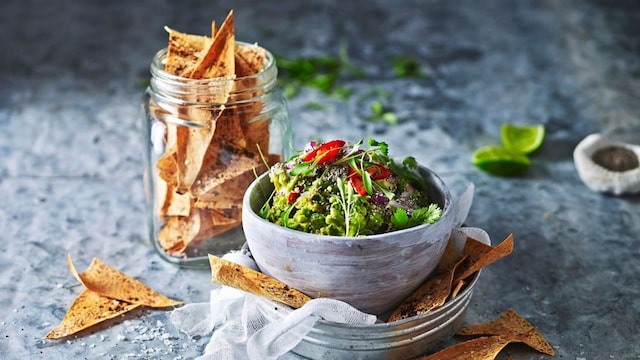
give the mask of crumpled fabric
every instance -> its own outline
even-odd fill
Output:
[[[197,360],[276,360],[292,360],[300,358],[290,352],[321,319],[334,322],[356,325],[366,325],[375,323],[377,319],[375,315],[364,313],[342,301],[324,298],[313,299],[297,310],[285,305],[239,290],[224,286],[219,286],[211,291],[210,302],[187,304],[172,311],[169,316],[171,321],[176,327],[189,336],[212,336],[203,353]],[[474,191],[474,187],[471,182],[455,203],[456,217],[453,225],[458,229],[464,222],[470,209]],[[227,253],[223,258],[257,270],[256,264],[246,250]]]
[[[188,304],[171,312],[170,319],[176,327],[190,336],[212,334],[211,338],[199,360],[276,359],[298,359],[293,354],[286,354],[298,344],[320,319],[347,324],[374,324],[377,316],[364,313],[341,301],[323,298],[313,299],[300,308],[294,310],[285,305],[232,288],[221,286],[211,291],[211,303],[200,303]]]

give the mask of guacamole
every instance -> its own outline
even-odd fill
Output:
[[[408,156],[399,164],[389,157],[387,144],[371,139],[365,145],[363,141],[353,144],[338,139],[322,143],[312,142],[286,162],[274,164],[270,169],[269,178],[275,189],[260,211],[260,216],[273,223],[300,231],[317,234],[341,236],[363,236],[383,233],[438,221],[443,210],[428,198],[426,190],[427,185],[417,172],[418,166],[414,158]]]

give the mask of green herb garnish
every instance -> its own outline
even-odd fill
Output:
[[[286,162],[272,166],[269,175],[275,189],[272,196],[260,215],[277,224],[302,231],[321,234],[345,236],[358,236],[382,233],[435,222],[439,219],[442,213],[438,205],[429,201],[426,191],[426,184],[415,158],[409,157],[398,163],[388,156],[389,148],[387,143],[369,138],[366,143],[362,140],[352,144],[342,140],[333,140],[319,143],[313,142]]]
[[[407,77],[422,78],[426,77],[426,73],[422,70],[420,62],[416,59],[412,57],[406,56],[395,56],[390,58],[395,77]]]
[[[417,209],[412,211],[410,217],[404,208],[397,208],[391,218],[392,223],[399,229],[403,229],[425,224],[432,224],[441,218],[442,210],[435,204],[430,204],[429,206]]]
[[[368,119],[370,121],[379,121],[393,125],[398,123],[398,118],[396,114],[392,111],[385,107],[382,102],[378,100],[374,100],[371,104],[371,114]]]
[[[348,99],[354,91],[340,84],[341,80],[351,77],[364,77],[366,74],[360,69],[352,64],[349,59],[346,45],[342,43],[337,56],[298,57],[290,59],[279,56],[276,56],[276,60],[279,70],[279,83],[283,91],[284,97],[291,98],[298,94],[297,88],[306,87],[316,89],[327,95],[341,99]]]

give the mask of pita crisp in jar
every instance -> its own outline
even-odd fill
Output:
[[[169,37],[167,48],[160,50],[154,57],[151,64],[151,82],[144,95],[145,172],[144,177],[148,208],[151,239],[163,259],[182,265],[208,266],[208,254],[222,254],[240,247],[245,241],[241,226],[242,201],[245,190],[254,179],[271,165],[282,160],[288,151],[291,136],[286,104],[277,86],[277,70],[274,57],[269,51],[257,45],[235,41],[233,11],[219,27],[212,21],[211,36],[191,35],[166,27]]]

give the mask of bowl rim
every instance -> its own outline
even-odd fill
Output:
[[[243,199],[243,216],[249,216],[255,220],[297,233],[303,234],[305,236],[320,240],[325,239],[328,241],[360,241],[373,240],[386,237],[392,234],[400,234],[420,231],[439,222],[428,224],[423,224],[409,228],[371,235],[365,235],[353,237],[347,236],[326,235],[309,233],[294,229],[287,228],[273,223],[263,218],[256,213],[251,206],[250,196],[253,192],[269,174],[270,170],[267,170],[254,179],[245,192]],[[451,193],[449,188],[441,177],[435,172],[429,168],[419,165],[420,169],[430,176],[431,182],[428,186],[432,186],[434,182],[437,184],[437,191],[442,193],[443,203],[442,205],[443,211],[439,221],[450,216],[454,216],[453,201]]]

